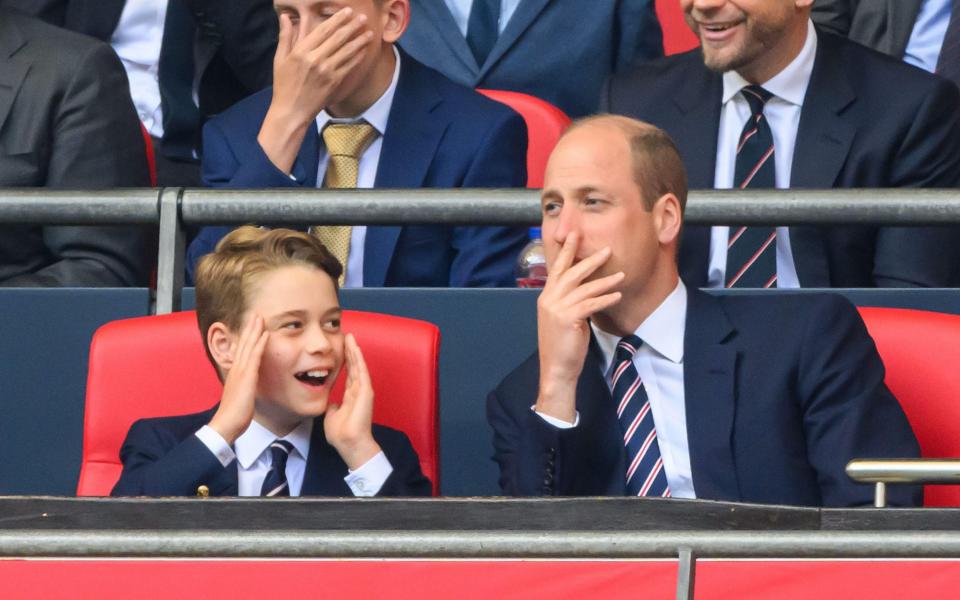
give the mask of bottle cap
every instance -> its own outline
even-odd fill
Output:
[[[541,227],[530,227],[528,230],[528,235],[530,240],[537,239],[542,239]]]

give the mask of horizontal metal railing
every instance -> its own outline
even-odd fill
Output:
[[[418,224],[532,225],[540,221],[539,191],[526,189],[498,189],[336,190],[300,189],[239,190],[164,188],[67,191],[39,189],[0,189],[0,224],[31,223],[57,224],[154,224],[159,226],[157,313],[178,309],[182,285],[184,225],[263,223],[278,225],[329,224],[401,225]],[[728,224],[825,225],[835,224],[924,226],[960,224],[960,190],[880,189],[848,189],[838,190],[691,190],[685,217],[688,225]]]
[[[855,481],[875,484],[875,507],[886,507],[886,485],[891,484],[960,484],[960,459],[931,458],[927,459],[893,459],[889,460],[855,459],[849,462],[846,467],[846,474]]]

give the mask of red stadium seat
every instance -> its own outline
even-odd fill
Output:
[[[211,408],[220,397],[222,387],[204,352],[194,311],[186,311],[165,315],[119,320],[104,325],[95,333],[91,344],[85,410],[82,463],[77,492],[79,496],[107,496],[120,476],[119,448],[131,424],[141,418],[191,413]],[[367,362],[376,395],[373,421],[406,432],[418,454],[423,472],[432,482],[434,496],[439,490],[437,419],[439,328],[428,322],[368,312],[344,311],[342,319],[343,330],[354,334]],[[340,376],[332,396],[338,400],[342,397],[345,376]]]
[[[528,175],[527,188],[542,188],[544,171],[548,157],[565,129],[570,124],[570,119],[563,111],[549,103],[534,96],[516,92],[500,90],[477,89],[477,91],[492,99],[509,106],[522,116],[528,129],[527,171]]]
[[[900,402],[920,443],[922,456],[926,458],[960,458],[960,343],[960,315],[906,309],[862,307],[860,312],[883,360],[886,370],[886,383]],[[929,485],[925,489],[925,506],[960,506],[960,486]]]
[[[699,40],[686,24],[679,0],[656,0],[656,10],[663,34],[664,54],[670,55],[691,50],[699,45]]]

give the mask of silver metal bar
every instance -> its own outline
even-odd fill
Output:
[[[882,482],[876,482],[875,487],[875,493],[874,506],[878,508],[882,508],[886,507],[886,483]]]
[[[690,548],[691,557],[704,558],[960,558],[960,531],[649,531],[621,532],[465,531],[332,531],[276,530],[135,531],[21,530],[0,530],[0,557],[162,557],[393,558],[454,559],[537,558],[622,559],[645,558],[677,558],[679,548]]]
[[[164,314],[181,310],[181,294],[184,283],[185,237],[180,218],[180,200],[183,188],[165,188],[160,195],[160,219],[157,279],[156,314]]]
[[[370,225],[424,223],[530,225],[540,221],[539,191],[521,189],[381,190],[218,190],[188,189],[183,198],[183,221],[188,224],[236,224],[248,222],[278,224],[366,224]],[[937,225],[960,224],[960,190],[847,189],[839,190],[691,190],[686,213],[686,224],[768,224],[785,225],[816,224]]]
[[[159,219],[158,194],[156,189],[124,189],[72,191],[41,188],[17,189],[0,189],[0,223],[65,225],[116,224],[156,224]]]
[[[679,548],[679,559],[676,598],[678,600],[694,600],[696,557],[691,548]]]
[[[851,460],[846,467],[846,472],[850,478],[858,482],[871,483],[882,482],[886,484],[895,483],[936,484],[960,484],[960,459],[924,459],[908,459],[886,460],[860,459]]]

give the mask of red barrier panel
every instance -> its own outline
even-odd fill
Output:
[[[0,561],[0,595],[4,600],[35,599],[53,600],[60,599],[132,600],[162,598],[311,598],[363,600],[370,598],[423,600],[431,598],[466,600],[556,600],[564,598],[672,598],[675,594],[677,561],[425,561],[219,560],[75,560],[13,559]]]

